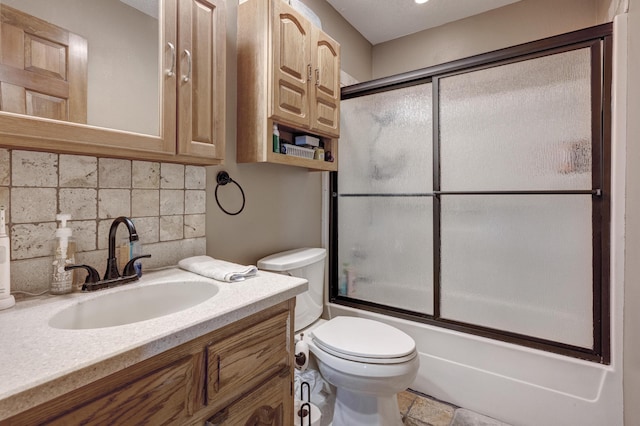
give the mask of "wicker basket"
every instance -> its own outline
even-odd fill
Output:
[[[294,156],[299,157],[310,159],[314,159],[314,149],[307,148],[285,143],[286,144],[282,144],[286,151],[285,150],[286,155]]]

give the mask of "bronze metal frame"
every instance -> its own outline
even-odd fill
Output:
[[[330,302],[376,312],[525,346],[606,364],[610,362],[610,249],[611,139],[612,28],[612,24],[608,23],[439,65],[342,88],[342,100],[430,82],[433,82],[433,156],[434,162],[433,173],[434,191],[429,193],[393,194],[341,194],[352,197],[382,197],[393,196],[416,197],[433,197],[434,245],[434,315],[428,315],[338,295],[338,186],[339,172],[331,172],[330,243],[329,267],[330,281]],[[534,337],[441,318],[440,313],[440,197],[445,196],[468,195],[524,195],[529,194],[546,194],[550,195],[583,194],[592,196],[593,274],[593,348],[583,348]],[[592,53],[592,189],[581,191],[569,190],[549,191],[440,191],[440,182],[438,95],[439,79],[449,76],[585,47],[590,48]]]

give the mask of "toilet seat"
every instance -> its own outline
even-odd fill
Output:
[[[334,356],[347,360],[371,364],[394,364],[403,363],[411,360],[417,356],[414,340],[402,331],[381,322],[361,318],[344,316],[332,319],[321,325],[312,331],[312,340],[318,348]]]

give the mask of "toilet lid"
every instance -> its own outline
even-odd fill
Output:
[[[415,356],[415,342],[410,336],[396,328],[380,322],[362,318],[346,317],[336,317],[316,328],[312,333],[316,344],[328,352],[347,359],[376,363],[402,362],[411,359]]]

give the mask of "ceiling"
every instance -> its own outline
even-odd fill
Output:
[[[427,29],[475,15],[519,1],[520,0],[430,0],[423,4],[417,4],[412,0],[326,0],[334,8],[373,45],[394,39]]]

